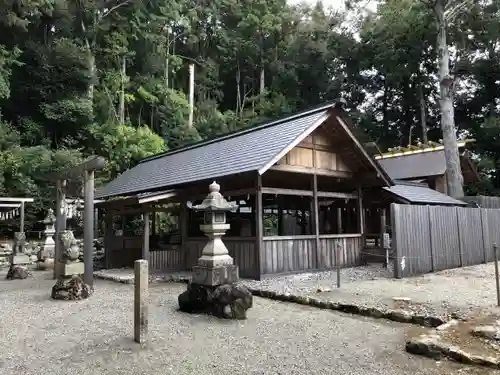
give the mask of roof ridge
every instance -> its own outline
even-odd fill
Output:
[[[229,139],[233,138],[259,130],[269,127],[278,125],[284,122],[292,120],[326,110],[335,106],[335,101],[330,103],[312,108],[275,120],[264,122],[258,125],[226,134],[215,138],[199,142],[179,148],[168,151],[145,158],[140,161],[139,164],[159,158],[190,150]]]

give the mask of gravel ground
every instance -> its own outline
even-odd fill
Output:
[[[341,287],[337,289],[336,284],[337,275],[335,271],[270,278],[260,281],[245,281],[245,284],[253,288],[271,290],[277,292],[304,295],[315,295],[326,300],[378,307],[392,307],[392,297],[409,297],[412,301],[413,309],[421,313],[427,312],[436,315],[444,315],[450,312],[459,312],[463,315],[467,315],[478,309],[491,309],[495,312],[496,298],[494,263],[489,263],[470,267],[453,269],[411,278],[397,279],[386,277],[389,272],[378,265],[345,269],[341,269]],[[317,293],[318,288],[332,290],[328,292]]]
[[[25,280],[5,281],[0,273],[0,342],[0,374],[13,375],[64,374],[87,375],[230,374],[280,374],[405,375],[500,374],[483,368],[473,368],[447,362],[439,363],[404,353],[404,340],[415,328],[400,324],[354,317],[334,312],[256,298],[246,321],[224,321],[205,316],[183,314],[177,311],[177,295],[186,288],[180,284],[155,284],[150,287],[151,302],[149,320],[150,340],[146,348],[142,349],[131,341],[133,286],[96,280],[96,292],[89,300],[76,302],[52,301],[48,296],[53,283],[48,272],[35,272],[33,278]]]

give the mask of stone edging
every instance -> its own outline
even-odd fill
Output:
[[[403,310],[393,310],[373,307],[369,307],[353,304],[326,301],[313,297],[293,295],[288,293],[282,294],[272,291],[252,288],[248,288],[252,295],[278,301],[295,303],[312,307],[337,311],[379,319],[386,319],[397,322],[414,324],[426,327],[430,327],[434,328],[446,323],[442,318],[433,316],[416,314],[412,312]],[[134,284],[134,278],[124,278],[117,276],[112,276],[96,274],[95,278],[127,284]],[[164,282],[185,283],[190,282],[189,278],[176,276],[171,276],[167,278],[162,278],[150,279],[150,283]]]
[[[353,304],[326,301],[313,297],[292,295],[287,293],[282,294],[266,290],[250,289],[253,295],[280,301],[289,302],[310,306],[323,309],[328,309],[341,312],[380,319],[386,319],[403,323],[410,323],[426,327],[438,327],[446,322],[438,317],[415,314],[415,313],[403,310],[393,310],[362,306]]]
[[[464,364],[482,366],[499,369],[500,367],[500,358],[489,357],[485,357],[475,354],[469,353],[456,346],[446,343],[440,342],[438,334],[433,334],[429,335],[422,335],[407,341],[405,347],[407,352],[423,356],[437,360],[439,360],[445,357]]]

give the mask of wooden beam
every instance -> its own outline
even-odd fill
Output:
[[[100,156],[95,156],[88,159],[82,163],[78,165],[64,170],[53,175],[52,174],[52,178],[56,180],[67,179],[72,179],[76,177],[81,177],[85,172],[90,171],[95,171],[102,170],[105,165],[105,159]]]
[[[313,196],[313,192],[312,191],[304,190],[288,189],[276,188],[266,187],[262,187],[260,191],[264,194],[289,195],[300,196]]]
[[[26,203],[30,203],[34,202],[34,198],[26,198],[8,197],[0,197],[0,202],[7,202],[20,203],[24,202]]]
[[[259,173],[256,177],[256,183],[255,206],[256,234],[256,249],[255,253],[256,275],[256,279],[260,280],[261,276],[263,273],[263,265],[261,261],[260,255],[263,248],[263,216],[262,183],[262,177]]]
[[[353,177],[352,173],[344,171],[338,171],[326,169],[309,167],[297,166],[288,165],[284,164],[278,164],[280,165],[275,165],[269,168],[269,170],[284,172],[295,173],[308,174],[312,175],[314,174],[318,175],[338,178],[342,178],[344,179]]]
[[[315,192],[307,190],[289,189],[266,187],[262,187],[262,193],[267,194],[287,195],[300,196],[309,196],[313,197]],[[327,192],[317,191],[317,196],[323,198],[327,198],[350,199],[357,199],[358,195],[357,194],[338,192]]]
[[[318,191],[318,197],[326,198],[330,198],[349,199],[357,199],[357,194],[350,193],[334,192],[328,192]]]

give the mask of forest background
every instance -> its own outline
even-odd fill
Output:
[[[383,151],[396,146],[407,146],[426,139],[437,142],[442,138],[440,127],[438,66],[436,46],[437,28],[433,11],[420,0],[382,0],[367,8],[367,1],[345,1],[343,7],[329,8],[321,4],[292,4],[279,0],[0,0],[0,196],[35,197],[35,203],[28,206],[27,230],[36,228],[48,207],[52,206],[55,193],[54,184],[48,177],[50,172],[75,164],[91,154],[103,155],[108,161],[106,170],[99,175],[99,182],[108,181],[147,156],[245,127],[342,97],[355,124],[365,130]],[[455,102],[455,120],[459,136],[476,139],[473,152],[479,163],[482,179],[479,184],[467,187],[467,194],[499,195],[500,178],[500,0],[475,1],[448,25],[448,42],[451,52],[451,68],[457,79]],[[190,127],[189,64],[194,66],[193,119]],[[0,232],[11,229],[17,224],[15,220],[0,223]]]

